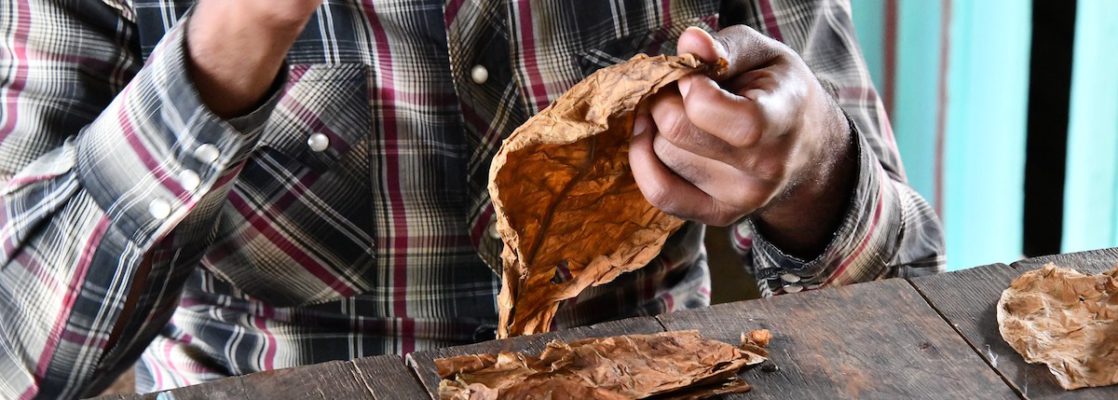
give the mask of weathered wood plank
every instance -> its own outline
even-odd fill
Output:
[[[877,398],[922,397],[1013,398],[1012,390],[982,362],[984,358],[1021,392],[1031,398],[1118,399],[1118,387],[1063,391],[1043,366],[1028,365],[1000,339],[993,310],[1002,290],[1019,274],[1051,262],[1094,274],[1118,265],[1118,248],[1021,260],[1009,266],[1001,264],[911,280],[911,286],[899,279],[748,302],[733,303],[653,318],[636,318],[547,334],[413,353],[405,366],[398,356],[385,356],[258,373],[169,391],[175,399],[307,398],[400,399],[434,396],[438,383],[432,360],[440,357],[505,350],[539,352],[550,339],[565,340],[681,329],[699,329],[708,337],[735,343],[740,332],[763,327],[774,330],[773,359],[782,370],[769,374],[756,367],[742,375],[754,385],[754,391],[739,398]],[[159,392],[140,396],[114,395],[107,399],[157,398]],[[965,337],[966,343],[943,321],[944,317]],[[924,302],[912,287],[916,287],[929,303]]]
[[[1022,394],[1032,399],[1118,399],[1118,387],[1094,388],[1066,391],[1059,387],[1055,379],[1044,365],[1027,364],[1001,337],[996,318],[996,305],[1004,289],[1008,287],[1011,281],[1024,272],[1038,268],[1051,261],[1061,266],[1077,269],[1085,273],[1097,273],[1111,268],[1118,259],[1118,250],[1109,249],[1097,251],[1042,257],[1018,261],[1011,265],[997,264],[926,277],[911,279],[912,283],[927,299],[992,366]]]
[[[427,390],[431,398],[437,398],[437,390],[440,379],[437,375],[434,363],[435,359],[459,355],[489,353],[495,354],[502,351],[516,351],[537,354],[542,351],[548,342],[557,339],[569,341],[585,338],[662,332],[663,328],[654,317],[639,317],[604,323],[543,334],[519,337],[503,340],[488,341],[469,345],[415,352],[407,356],[407,363],[416,373],[421,383]]]
[[[825,398],[834,399],[957,398],[1018,398],[1012,390],[924,300],[905,280],[894,279],[772,298],[719,305],[704,309],[685,311],[659,317],[667,330],[697,329],[710,338],[736,343],[741,332],[761,328],[771,329],[775,338],[770,346],[771,358],[780,370],[766,373],[761,367],[743,372],[742,377],[753,385],[753,391],[731,398],[752,399]]]
[[[401,358],[395,355],[386,355],[349,361],[336,361],[295,368],[267,371],[200,384],[167,391],[124,397],[134,399],[159,399],[172,398],[177,400],[210,399],[218,400],[249,399],[411,399],[425,397],[424,392]]]
[[[1113,269],[1118,263],[1118,248],[1109,248],[1096,250],[1045,256],[1026,259],[1015,262],[1010,265],[1016,268],[1025,270],[1029,270],[1041,267],[1050,262],[1058,265],[1076,269],[1084,273],[1095,274]]]
[[[407,366],[402,358],[394,355],[390,357],[372,357],[357,359],[349,362],[353,365],[357,377],[361,377],[361,381],[377,400],[412,399],[419,399],[428,395],[421,385],[412,369]]]

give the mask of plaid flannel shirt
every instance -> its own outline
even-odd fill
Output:
[[[269,99],[252,113],[229,121],[218,118],[200,100],[185,70],[184,34],[192,1],[159,0],[17,0],[0,3],[0,321],[0,398],[71,398],[95,393],[140,357],[138,387],[142,391],[175,387],[230,375],[384,353],[399,353],[478,340],[493,335],[498,278],[487,266],[499,252],[486,185],[489,161],[507,134],[587,74],[640,52],[670,53],[682,29],[744,23],[791,46],[833,91],[857,135],[859,176],[847,215],[824,253],[812,261],[789,257],[754,232],[748,219],[736,225],[733,239],[766,296],[887,277],[929,274],[943,269],[943,247],[939,223],[925,202],[906,185],[888,122],[866,71],[853,34],[848,3],[836,0],[670,1],[326,0],[294,45]],[[709,304],[709,280],[700,225],[687,224],[652,264],[563,304],[557,328],[636,315],[654,314]],[[473,68],[487,70],[489,79],[471,79]]]

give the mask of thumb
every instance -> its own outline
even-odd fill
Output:
[[[744,25],[734,25],[721,30],[713,35],[697,27],[689,27],[680,35],[677,45],[677,49],[679,54],[690,53],[705,62],[712,63],[721,58],[727,61],[727,69],[719,73],[716,79],[721,80],[734,77],[748,71],[771,64],[775,61],[787,56],[789,50],[781,43],[765,36],[749,27]]]
[[[718,41],[710,34],[706,31],[694,26],[690,26],[679,37],[677,45],[677,53],[682,54],[689,53],[695,55],[697,58],[706,63],[715,63],[720,59],[728,59],[727,51],[724,45]]]

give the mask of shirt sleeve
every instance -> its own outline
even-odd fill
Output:
[[[35,0],[0,3],[0,13],[7,19],[0,44],[0,94],[3,98],[0,128],[0,329],[0,398],[73,398],[95,394],[131,364],[171,315],[185,281],[211,239],[221,205],[245,158],[250,154],[278,97],[275,84],[269,99],[253,112],[229,122],[218,117],[202,103],[185,67],[185,19],[168,32],[144,65],[140,58],[135,26],[125,2],[103,1],[66,2]],[[276,79],[277,85],[286,79],[285,71]]]
[[[922,197],[907,185],[899,155],[883,105],[874,88],[854,35],[849,3],[839,0],[795,1],[773,0],[753,0],[734,9],[740,23],[745,23],[784,43],[800,54],[847,115],[856,145],[858,168],[857,183],[840,226],[821,255],[811,260],[804,260],[788,255],[757,232],[751,219],[742,220],[731,229],[732,241],[757,279],[762,295],[772,295],[898,276],[907,277],[931,274],[943,271],[945,258],[942,228],[934,211]]]

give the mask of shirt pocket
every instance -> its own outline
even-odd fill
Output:
[[[577,52],[575,61],[585,77],[599,69],[623,62],[640,53],[652,55],[665,54],[676,54],[676,42],[680,34],[690,26],[696,26],[712,32],[718,29],[718,3],[713,1],[697,0],[673,2],[669,11],[657,13],[635,12],[618,16],[619,20],[624,19],[628,29],[624,30],[615,29],[593,37],[595,41],[586,45],[584,50]]]
[[[369,141],[371,137],[371,114],[367,96],[369,68],[361,64],[305,64],[293,66],[276,109],[268,120],[263,137],[233,184],[216,230],[216,240],[202,261],[203,266],[247,295],[275,306],[295,306],[335,300],[369,291],[373,286],[368,278],[375,264],[374,224],[372,215]]]

